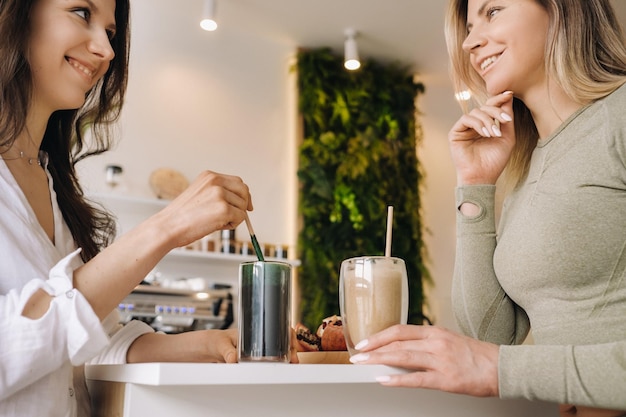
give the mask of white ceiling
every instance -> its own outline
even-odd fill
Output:
[[[345,28],[353,28],[358,32],[357,39],[361,58],[374,58],[385,61],[394,60],[414,64],[417,70],[428,72],[441,69],[441,64],[446,62],[445,44],[443,38],[443,20],[445,5],[444,0],[286,0],[217,0],[216,18],[222,26],[233,25],[295,46],[306,47],[328,46],[342,54]]]
[[[443,22],[447,0],[236,0],[217,0],[216,17],[222,30],[227,27],[236,28],[259,36],[270,37],[279,42],[302,47],[312,47],[329,46],[339,53],[343,51],[344,32],[347,27],[358,31],[359,52],[362,58],[373,58],[384,61],[396,60],[412,65],[416,72],[423,74],[435,74],[447,71],[447,57],[443,32]],[[626,25],[626,0],[611,0],[622,20]],[[202,0],[193,0],[199,15],[202,9]]]
[[[222,28],[230,25],[296,47],[330,47],[342,54],[345,28],[356,29],[359,52],[362,58],[373,58],[384,61],[396,60],[415,66],[418,72],[440,70],[442,62],[445,70],[446,55],[442,25],[445,6],[444,0],[296,0],[217,0],[216,17]]]

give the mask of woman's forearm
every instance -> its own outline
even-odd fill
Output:
[[[114,309],[124,297],[128,295],[154,267],[172,248],[167,232],[161,232],[167,228],[160,228],[157,218],[150,218],[128,233],[124,235],[84,265],[74,271],[74,286],[81,292],[91,305],[95,313],[102,319]]]
[[[236,349],[237,333],[235,329],[224,330],[204,330],[187,332],[173,335],[156,333],[145,334],[137,338],[128,349],[126,358],[128,363],[151,362],[222,362],[233,363],[237,361],[237,353]]]

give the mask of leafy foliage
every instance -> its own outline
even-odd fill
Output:
[[[313,329],[328,315],[339,314],[338,297],[339,266],[344,258],[365,255],[379,255],[384,254],[387,206],[394,205],[394,218],[392,255],[405,260],[409,279],[409,322],[422,323],[423,288],[421,280],[429,278],[423,262],[423,247],[419,189],[420,173],[416,151],[416,141],[421,138],[421,128],[417,123],[416,96],[424,91],[424,85],[415,82],[407,68],[394,64],[386,66],[373,61],[366,62],[357,73],[343,70],[342,59],[325,48],[299,52],[297,64],[299,93],[299,107],[303,121],[304,138],[299,150],[299,178],[301,186],[299,206],[303,224],[299,237],[299,256],[302,262],[299,274],[301,298],[301,322]]]

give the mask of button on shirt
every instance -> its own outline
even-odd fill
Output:
[[[152,331],[146,324],[137,322],[123,328],[119,325],[114,313],[101,323],[82,294],[73,287],[73,272],[82,262],[70,232],[61,215],[52,185],[52,179],[47,171],[55,224],[55,243],[51,241],[39,224],[34,213],[4,162],[0,160],[0,251],[3,259],[0,263],[0,416],[77,416],[76,393],[72,375],[73,367],[92,360],[98,363],[124,363],[127,349],[134,339],[140,335]],[[39,319],[33,320],[20,315],[26,303],[39,288],[54,296],[47,312]]]

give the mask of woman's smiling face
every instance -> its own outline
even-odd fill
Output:
[[[468,11],[467,20],[468,34],[463,44],[464,50],[470,54],[470,60],[474,70],[483,78],[490,96],[509,90],[523,96],[535,88],[543,88],[546,82],[545,63],[545,53],[550,21],[547,11],[535,0],[468,0]]]
[[[52,112],[57,110],[79,108],[84,102],[86,94],[106,72],[114,55],[110,40],[115,34],[115,0],[37,0],[32,8],[30,24],[30,35],[27,54],[33,77],[33,102],[40,110]]]

